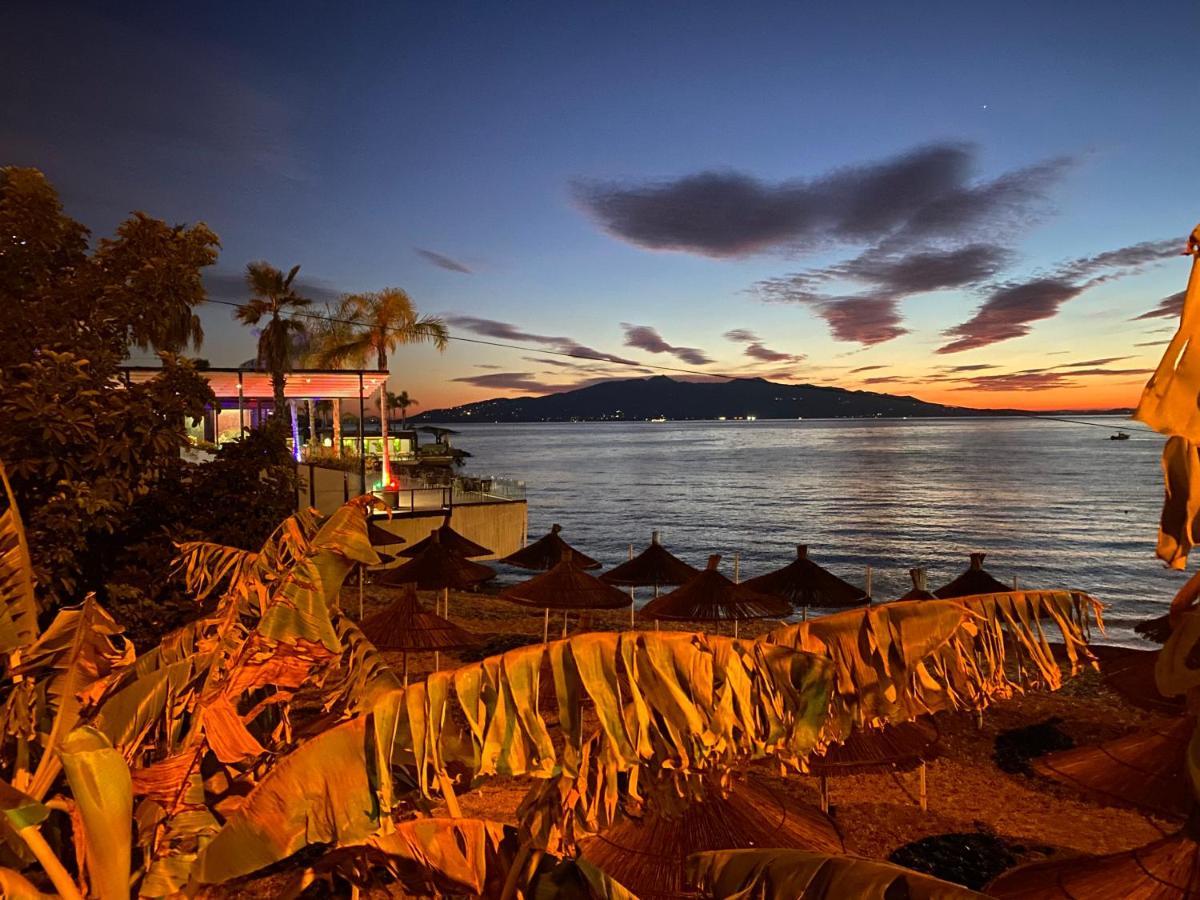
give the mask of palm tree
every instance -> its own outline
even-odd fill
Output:
[[[406,427],[406,412],[409,407],[413,405],[418,405],[418,401],[411,398],[406,391],[402,391],[397,394],[390,391],[386,393],[388,410],[399,410],[402,418],[402,427]]]
[[[245,280],[252,298],[236,310],[235,316],[240,322],[252,326],[258,325],[265,317],[268,322],[260,329],[257,348],[257,365],[271,374],[275,415],[282,415],[286,404],[285,395],[286,374],[291,371],[298,352],[297,346],[302,343],[307,330],[304,321],[294,317],[294,313],[308,306],[312,301],[294,292],[292,285],[300,266],[294,266],[286,276],[278,269],[263,261],[248,263]]]
[[[419,314],[408,294],[400,288],[386,288],[382,291],[344,296],[339,304],[336,318],[355,322],[357,326],[340,340],[329,339],[321,351],[322,364],[336,367],[349,363],[366,364],[373,356],[380,372],[388,370],[388,355],[400,345],[431,342],[439,351],[444,350],[449,340],[447,327],[441,318]],[[390,484],[391,475],[387,433],[387,416],[385,390],[381,385],[380,395],[381,431],[383,447],[383,473]]]

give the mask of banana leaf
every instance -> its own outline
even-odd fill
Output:
[[[87,873],[92,895],[102,900],[124,900],[128,898],[131,854],[132,786],[128,768],[124,760],[99,731],[85,727],[74,731],[63,741],[60,754],[78,814],[75,822],[82,823],[82,842],[76,837],[76,846],[84,846],[83,867]]]
[[[58,900],[58,895],[42,893],[20,873],[8,868],[0,867],[0,895],[8,900]]]
[[[34,577],[30,553],[18,508],[4,466],[0,463],[0,480],[6,500],[6,507],[0,514],[0,653],[7,654],[31,644],[38,636],[38,606],[34,590]]]
[[[85,706],[98,700],[123,669],[133,662],[133,646],[121,636],[123,630],[90,594],[79,607],[63,608],[40,638],[25,651],[16,672],[37,682],[46,720],[38,727],[42,737],[42,756],[27,791],[36,798],[44,798],[62,769],[57,749],[70,731],[76,727]]]
[[[453,811],[452,771],[464,770],[473,781],[496,774],[530,776],[576,787],[569,795],[572,809],[601,824],[611,817],[623,786],[616,774],[636,769],[701,771],[769,755],[795,763],[815,746],[828,706],[829,664],[820,659],[782,647],[703,635],[631,632],[619,634],[586,634],[545,645],[522,648],[454,671],[434,673],[424,682],[383,695],[369,714],[357,716],[308,741],[274,765],[199,857],[196,878],[208,884],[255,872],[313,843],[356,843],[376,831],[395,801],[390,772],[397,765],[411,769],[422,795],[442,794]],[[534,840],[552,853],[572,835],[556,814],[539,818]],[[562,743],[551,738],[551,723],[538,706],[544,667],[549,669]],[[581,725],[584,703],[589,701],[601,723],[596,736],[584,736]],[[551,792],[548,799],[561,804],[560,794]],[[591,784],[592,794],[577,795]]]
[[[832,856],[793,850],[754,849],[705,852],[692,855],[687,861],[688,877],[708,898],[748,900],[842,900],[849,897],[858,900],[986,900],[986,896],[961,886],[885,862],[846,856]]]

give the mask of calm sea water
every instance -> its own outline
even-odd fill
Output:
[[[752,422],[455,425],[462,433],[455,443],[473,453],[468,472],[520,478],[527,482],[531,539],[560,522],[567,540],[609,566],[626,559],[631,541],[639,551],[657,528],[670,550],[698,567],[710,553],[721,553],[727,575],[738,553],[742,578],[762,573],[793,559],[796,543],[808,543],[811,557],[846,579],[862,585],[866,566],[874,568],[874,596],[891,600],[909,588],[908,568],[924,566],[934,590],[965,568],[969,551],[987,551],[986,569],[1006,583],[1015,576],[1022,588],[1081,588],[1105,601],[1111,641],[1136,642],[1131,623],[1162,611],[1186,576],[1165,569],[1153,554],[1162,495],[1159,459],[1164,439],[1132,422],[1096,417],[1085,421],[1125,428],[1133,437],[1118,443],[1102,428],[1031,419],[762,421]]]

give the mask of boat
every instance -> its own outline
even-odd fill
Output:
[[[1110,440],[1118,441],[1129,440],[1130,436],[1127,432],[1119,431],[1114,434],[1110,435]]]
[[[654,423],[664,423],[668,420],[663,416],[659,416],[648,419],[649,422]]]

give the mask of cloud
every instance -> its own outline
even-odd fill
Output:
[[[985,244],[972,244],[951,250],[929,249],[900,254],[870,251],[846,261],[759,282],[751,289],[768,302],[804,304],[810,306],[827,321],[835,338],[869,345],[885,342],[908,332],[902,325],[900,301],[911,295],[979,284],[994,276],[1010,258],[1010,252],[1001,247]],[[871,291],[839,297],[823,293],[826,283],[843,281],[869,284]]]
[[[653,327],[621,323],[625,333],[625,346],[633,347],[655,354],[669,353],[687,364],[701,365],[713,362],[701,349],[677,346],[667,343]]]
[[[971,181],[977,150],[966,144],[946,143],[925,146],[873,163],[836,169],[812,178],[770,183],[736,171],[705,171],[670,180],[635,183],[578,180],[572,185],[575,199],[609,234],[646,249],[683,251],[711,257],[740,257],[772,250],[808,252],[837,243],[889,243],[897,247],[930,240],[956,239],[987,232],[993,241],[997,232],[1030,222],[1043,207],[1047,190],[1063,176],[1071,161],[1063,159],[1050,160],[985,181]]]
[[[533,372],[500,372],[490,374],[466,376],[451,379],[452,381],[471,385],[478,388],[519,391],[536,394],[544,394],[576,389],[609,379],[593,379],[572,383],[544,383],[538,380]]]
[[[1057,365],[1052,368],[1067,368],[1071,369],[1082,368],[1088,368],[1108,365],[1112,363],[1127,360],[1133,358],[1130,356],[1121,356],[1117,357],[1111,357],[1088,360]]]
[[[1166,345],[1169,341],[1166,339],[1160,339],[1158,340],[1154,340],[1143,342],[1135,343],[1134,347],[1156,347]]]
[[[1182,312],[1185,291],[1180,291],[1162,299],[1154,308],[1135,317],[1132,321],[1146,320],[1158,318],[1178,318]]]
[[[887,368],[883,365],[868,365],[856,368],[850,370],[849,374],[857,374]]]
[[[1038,391],[1078,386],[1066,375],[1061,373],[1045,372],[1028,372],[1026,373],[1009,373],[974,377],[966,384],[952,390],[965,391]]]
[[[1177,241],[1169,240],[1144,242],[1116,250],[1064,262],[1053,274],[997,287],[970,319],[945,331],[944,335],[952,340],[937,350],[941,354],[960,352],[1027,335],[1035,322],[1054,317],[1062,305],[1095,285],[1141,271],[1148,264],[1160,261],[1177,254]]]
[[[966,365],[944,366],[940,367],[945,373],[963,373],[983,371],[1000,367],[994,364],[968,364]]]
[[[914,379],[908,377],[896,375],[888,375],[886,376],[875,376],[864,379],[862,383],[868,385],[877,385],[897,383],[911,383]]]
[[[250,294],[246,284],[244,270],[239,272],[206,270],[203,274],[203,282],[207,295],[214,299],[243,303],[249,299]],[[307,278],[300,274],[293,283],[293,289],[300,295],[320,304],[333,305],[346,293],[338,289],[328,282],[319,279]]]
[[[472,274],[472,270],[463,264],[449,257],[437,252],[417,247],[414,247],[415,252],[432,264],[438,267],[448,271],[465,274]]]
[[[805,359],[805,355],[799,355],[771,349],[765,346],[764,342],[752,331],[747,329],[734,329],[725,333],[724,337],[734,342],[747,344],[744,350],[745,355],[764,362],[783,362],[798,363]]]
[[[604,361],[620,364],[640,365],[635,361],[594,349],[567,337],[544,335],[525,331],[510,323],[478,317],[458,315],[444,317],[450,328],[458,328],[481,336],[494,338],[498,340],[541,344],[551,347],[558,352],[567,354],[577,358]]]

